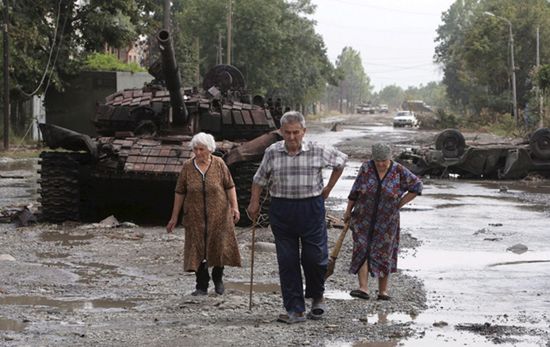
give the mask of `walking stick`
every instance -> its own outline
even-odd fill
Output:
[[[249,311],[251,311],[252,307],[253,284],[254,266],[255,245],[255,234],[257,222],[255,219],[253,222],[252,234],[251,247],[251,251],[250,282],[249,303]]]
[[[325,279],[326,279],[333,274],[335,267],[336,260],[338,256],[340,251],[347,232],[349,227],[349,222],[345,223],[344,227],[340,234],[338,239],[330,255],[329,262],[327,268],[326,274],[325,275]]]

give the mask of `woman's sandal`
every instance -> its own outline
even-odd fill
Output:
[[[383,294],[379,294],[377,298],[379,300],[387,301],[391,300],[391,297],[389,295]]]
[[[369,294],[361,290],[357,289],[350,291],[350,296],[362,299],[367,300],[370,298]]]

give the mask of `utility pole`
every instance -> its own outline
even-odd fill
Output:
[[[196,37],[194,43],[194,49],[196,53],[196,66],[195,71],[196,85],[199,85],[200,83],[200,41],[199,37]]]
[[[217,53],[216,64],[218,65],[223,63],[222,56],[222,36],[221,29],[218,33],[218,42]]]
[[[163,25],[164,29],[170,32],[171,27],[170,26],[170,0],[164,0],[163,3]]]
[[[542,92],[538,86],[537,88],[537,94],[539,101],[539,128],[543,128],[543,118],[544,114],[543,97]],[[536,62],[537,72],[540,67],[540,26],[537,26],[536,33]]]
[[[227,60],[227,64],[230,65],[231,63],[231,58],[232,38],[232,0],[227,0],[229,1],[229,5],[227,21],[227,54],[226,52]]]
[[[512,81],[513,103],[513,112],[516,128],[519,124],[517,104],[516,81],[515,67],[514,58],[514,42],[511,22],[507,20],[509,27],[510,52],[511,56]]]
[[[516,83],[515,67],[514,58],[514,43],[512,25],[511,21],[504,17],[498,16],[491,12],[485,11],[484,14],[490,16],[500,19],[504,21],[508,24],[509,28],[509,38],[511,61],[511,69],[512,87],[513,101],[512,99],[513,107],[513,115],[516,128],[519,124],[517,104]]]
[[[3,72],[4,86],[3,84],[4,92],[3,104],[4,122],[4,129],[3,133],[4,137],[3,143],[4,147],[4,150],[9,150],[9,130],[10,124],[9,120],[10,116],[9,84],[9,34],[8,36],[9,28],[9,7],[8,9],[9,1],[7,0],[3,0],[3,15],[4,19],[3,34]]]

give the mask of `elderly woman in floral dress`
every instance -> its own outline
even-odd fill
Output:
[[[190,144],[194,153],[194,157],[185,162],[181,171],[176,185],[173,209],[171,218],[167,225],[167,230],[170,234],[176,226],[179,214],[183,206],[183,223],[185,230],[184,263],[184,270],[196,272],[196,289],[191,295],[207,295],[210,278],[208,271],[209,266],[213,267],[212,276],[216,294],[224,294],[224,287],[222,279],[224,266],[241,266],[239,251],[234,230],[234,224],[240,219],[235,185],[228,168],[222,159],[211,154],[215,149],[215,141],[212,135],[200,132],[193,137]]]
[[[379,143],[372,145],[372,160],[363,163],[358,174],[348,197],[348,203],[344,216],[344,221],[349,222],[353,233],[353,253],[349,272],[358,275],[359,288],[351,291],[350,295],[358,298],[369,299],[368,288],[368,275],[378,278],[378,300],[390,300],[388,293],[388,284],[389,274],[397,271],[397,258],[399,246],[400,230],[400,208],[421,194],[423,185],[419,178],[402,165],[391,160],[391,149],[388,144]]]

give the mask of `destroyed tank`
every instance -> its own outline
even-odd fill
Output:
[[[108,96],[103,104],[98,105],[94,122],[99,136],[93,137],[51,124],[39,124],[45,144],[52,149],[60,148],[64,151],[45,151],[41,153],[40,186],[41,214],[44,221],[61,222],[66,220],[97,221],[112,215],[122,220],[148,224],[164,224],[170,217],[175,184],[184,161],[192,157],[189,141],[198,132],[206,132],[215,136],[217,148],[214,154],[222,157],[230,169],[236,184],[241,212],[241,226],[250,223],[244,210],[248,204],[252,179],[266,148],[280,139],[274,121],[261,96],[255,96],[252,100],[246,93],[244,78],[238,69],[229,65],[217,65],[205,75],[201,91],[197,88],[182,88],[169,32],[163,29],[157,36],[161,57],[148,71],[156,78],[142,89],[127,89]]]

